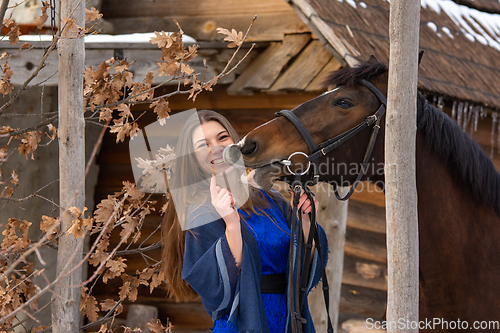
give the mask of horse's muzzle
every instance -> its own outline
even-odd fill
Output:
[[[222,156],[225,163],[232,166],[235,166],[242,156],[241,150],[241,146],[237,144],[233,144],[226,146],[223,151],[223,155]]]

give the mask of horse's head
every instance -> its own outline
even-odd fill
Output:
[[[325,81],[326,86],[334,88],[321,95],[298,106],[291,111],[300,121],[310,134],[315,144],[318,145],[355,127],[377,111],[381,103],[377,97],[364,85],[360,83],[363,79],[369,81],[385,95],[387,91],[387,67],[372,57],[367,61],[353,68],[342,69],[331,73]],[[284,117],[278,117],[252,130],[240,143],[241,152],[248,167],[257,169],[254,180],[263,188],[269,188],[277,178],[289,175],[288,171],[280,161],[285,160],[294,152],[303,152],[308,155],[312,153],[303,137],[292,123]],[[374,123],[372,123],[328,154],[319,156],[319,181],[334,181],[343,186],[351,184],[359,173],[372,131]],[[370,163],[383,162],[383,125],[379,136]],[[295,173],[304,170],[305,158],[298,155],[291,159],[290,169]],[[371,167],[364,176],[380,176],[380,169]]]

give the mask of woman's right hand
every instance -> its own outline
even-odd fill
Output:
[[[243,243],[241,233],[240,217],[235,206],[235,201],[231,193],[226,189],[222,189],[216,185],[216,180],[215,175],[212,175],[210,186],[210,190],[212,203],[216,210],[225,222],[226,226],[226,233],[225,231],[227,241],[234,258],[237,266],[241,267]]]
[[[239,224],[240,217],[235,206],[235,201],[231,193],[231,192],[216,185],[216,176],[212,174],[210,186],[211,199],[212,203],[216,210],[219,214],[224,220],[227,226]]]

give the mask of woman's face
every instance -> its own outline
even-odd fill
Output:
[[[210,174],[212,173],[217,174],[229,168],[230,166],[224,162],[222,157],[223,149],[227,146],[234,143],[228,132],[218,121],[209,121],[196,128],[193,132],[192,137],[194,148],[196,158],[201,168],[205,173]]]

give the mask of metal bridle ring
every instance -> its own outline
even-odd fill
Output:
[[[291,165],[286,165],[286,167],[289,173],[295,175],[300,175],[300,176],[304,175],[309,171],[311,163],[311,161],[308,161],[308,165],[306,170],[303,172],[299,174],[296,173],[291,171],[290,166]],[[289,156],[287,160],[290,161],[291,161],[291,158],[295,155],[300,154],[306,157],[307,159],[308,155],[306,153],[302,152],[294,152]]]

